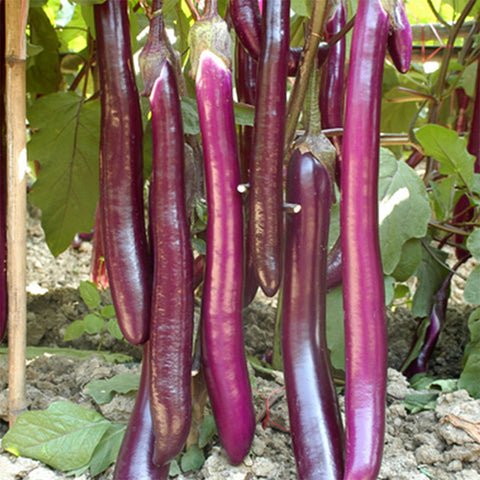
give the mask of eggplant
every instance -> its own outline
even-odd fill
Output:
[[[333,191],[332,184],[327,168],[310,153],[295,149],[288,164],[286,184],[286,202],[301,206],[299,213],[287,215],[283,293],[282,298],[282,345],[286,392],[289,412],[291,435],[299,480],[334,480],[343,478],[343,428],[326,339],[327,250],[330,213]]]
[[[250,449],[255,429],[255,418],[250,384],[243,343],[242,307],[243,299],[243,230],[242,199],[237,187],[240,182],[240,174],[233,107],[231,73],[224,60],[207,48],[200,55],[195,81],[201,133],[204,155],[207,208],[207,243],[205,274],[201,311],[201,354],[203,371],[219,437],[228,458],[232,464],[240,464]]]
[[[98,67],[100,83],[101,119],[100,157],[100,208],[101,226],[106,265],[114,304],[120,328],[125,338],[132,344],[142,344],[149,338],[151,299],[151,264],[144,220],[142,139],[143,131],[141,114],[134,74],[131,51],[127,0],[105,2],[94,6]]]
[[[379,124],[383,68],[390,23],[389,16],[380,0],[360,0],[354,25],[346,99],[345,126],[343,144],[340,215],[342,252],[346,363],[345,412],[346,416],[345,443],[345,480],[375,480],[380,467],[384,442],[387,365],[387,338],[384,285],[379,242],[378,223]]]

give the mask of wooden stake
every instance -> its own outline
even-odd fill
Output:
[[[26,40],[25,35],[29,0],[5,0],[6,36],[6,47],[5,51],[6,69],[5,105],[6,117],[7,164],[7,273],[8,295],[8,337],[9,359],[9,422],[11,427],[18,415],[26,409],[25,388],[26,348],[26,166],[26,89],[25,82]]]

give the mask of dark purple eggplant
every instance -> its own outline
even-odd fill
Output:
[[[438,339],[441,330],[445,322],[447,305],[450,291],[450,284],[453,275],[451,271],[447,276],[442,285],[435,295],[432,304],[431,313],[429,319],[429,324],[424,335],[421,348],[415,359],[402,370],[407,377],[411,377],[418,373],[427,373],[428,364]],[[420,331],[422,327],[422,321],[418,325],[412,347],[415,348],[420,335]]]
[[[393,12],[393,23],[388,40],[387,47],[394,65],[400,73],[407,73],[410,67],[412,52],[412,30],[407,15],[403,0],[396,0]]]
[[[114,480],[167,480],[168,477],[169,465],[158,467],[152,462],[154,447],[154,435],[150,408],[149,393],[150,379],[149,342],[145,342],[143,349],[143,362],[139,388],[133,410],[131,414],[117,459],[113,476]]]
[[[201,350],[203,371],[219,437],[229,460],[233,464],[239,464],[249,452],[255,429],[255,418],[243,342],[242,308],[243,266],[243,232],[242,199],[237,187],[240,181],[240,175],[233,108],[231,72],[223,60],[209,49],[201,53],[196,76],[196,88],[201,134],[203,144],[208,218],[206,264],[201,313]]]
[[[255,270],[259,285],[267,296],[273,296],[277,291],[281,281],[283,225],[283,195],[282,186],[286,106],[286,85],[287,69],[286,56],[288,49],[290,1],[266,0],[264,4],[262,45],[258,63],[256,107],[255,112],[255,132],[249,194],[249,233]]]
[[[163,64],[159,76],[153,85],[150,97],[152,116],[153,147],[152,176],[150,189],[150,216],[153,262],[153,287],[151,329],[150,333],[151,373],[150,401],[155,435],[154,463],[160,466],[167,464],[181,452],[189,433],[191,421],[191,377],[194,299],[193,276],[193,256],[190,238],[190,230],[185,201],[184,165],[183,160],[183,132],[180,101],[173,67],[167,59]]]
[[[235,81],[237,94],[239,102],[254,105],[256,96],[256,85],[257,63],[245,50],[238,41],[235,46],[236,57],[235,60]],[[248,230],[248,202],[244,207],[245,237],[245,262],[243,303],[244,307],[250,304],[253,300],[258,289],[258,283],[256,279],[255,272],[251,250],[250,236],[247,234]],[[239,154],[240,162],[241,182],[247,185],[250,181],[250,170],[253,146],[254,130],[252,126],[238,126],[238,132]]]
[[[332,184],[327,169],[309,152],[302,153],[296,148],[290,159],[287,172],[286,193],[287,202],[301,206],[300,213],[287,215],[283,295],[282,300],[282,342],[284,371],[292,440],[299,480],[334,480],[343,478],[343,429],[326,340],[326,276],[328,235],[332,194]]]
[[[353,33],[347,89],[341,184],[340,214],[343,270],[343,292],[345,321],[346,367],[345,407],[346,413],[345,480],[375,480],[380,467],[384,442],[387,365],[387,338],[384,285],[378,233],[378,191],[380,112],[383,68],[390,22],[389,17],[380,0],[359,0]]]
[[[105,2],[94,6],[101,107],[100,172],[100,206],[103,244],[112,297],[120,327],[126,339],[133,344],[142,344],[148,339],[150,324],[151,302],[151,266],[145,228],[143,196],[142,120],[132,63],[127,0]]]
[[[262,17],[259,6],[258,0],[229,0],[229,12],[232,22],[234,28],[238,38],[245,49],[256,61],[261,57],[262,31]],[[287,67],[289,76],[295,76],[297,70],[299,65],[302,52],[302,48],[290,48],[287,52]],[[263,11],[265,11],[264,4]]]
[[[346,38],[344,36],[332,46],[322,70],[321,84],[319,92],[319,104],[321,115],[322,128],[326,129],[343,127],[345,79],[346,75],[345,68]],[[325,40],[327,41],[340,31],[345,26],[347,18],[346,0],[341,0],[336,4],[334,9],[325,25]],[[342,146],[342,136],[333,136],[331,140],[337,151],[337,157],[335,171],[335,176],[338,183],[340,179]]]

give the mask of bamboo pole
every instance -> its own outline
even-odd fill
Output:
[[[25,35],[29,0],[5,0],[6,35],[5,64],[6,77],[5,100],[7,156],[7,273],[8,295],[8,337],[9,359],[9,422],[12,426],[18,415],[26,409],[25,388],[26,348],[26,148],[26,91],[25,82],[26,40]]]

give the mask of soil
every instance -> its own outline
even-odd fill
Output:
[[[440,394],[433,409],[410,413],[404,400],[412,391],[407,380],[398,370],[403,360],[416,324],[408,309],[398,306],[388,317],[389,341],[389,360],[386,427],[383,462],[378,479],[386,480],[480,480],[480,445],[468,425],[480,430],[480,400],[474,400],[463,390]],[[86,335],[72,342],[62,342],[64,330],[73,321],[84,316],[88,310],[77,291],[80,281],[89,279],[91,244],[83,241],[78,247],[71,247],[57,258],[52,257],[46,245],[38,214],[31,208],[28,230],[27,289],[28,295],[28,346],[67,347],[95,350],[100,342],[99,336]],[[98,405],[83,389],[90,380],[109,378],[119,373],[138,372],[142,350],[108,336],[102,340],[102,349],[131,355],[131,362],[116,364],[107,361],[99,353],[82,360],[63,355],[42,354],[27,363],[27,396],[29,409],[45,409],[54,401],[64,399],[97,410],[111,421],[126,422],[134,403],[134,396],[117,394],[110,403]],[[254,479],[296,480],[295,465],[288,428],[288,418],[282,373],[261,374],[252,370],[255,380],[255,402],[257,413],[265,411],[265,399],[273,392],[276,401],[269,406],[269,421],[264,429],[259,422],[250,454],[240,466],[229,466],[216,438],[206,448],[206,461],[200,470],[177,476],[177,479],[241,480]],[[458,378],[461,371],[463,348],[468,340],[467,320],[471,309],[462,302],[461,282],[455,284],[448,310],[446,324],[432,358],[429,373],[437,378]],[[245,311],[245,341],[248,354],[262,359],[271,349],[276,300],[258,297]],[[0,449],[0,479],[5,480],[60,480],[68,477],[34,460],[14,456]],[[6,355],[0,355],[0,438],[6,433],[8,365]],[[96,480],[112,480],[113,470],[111,466],[106,472],[97,476]],[[458,418],[471,422],[464,428],[458,427]],[[102,293],[104,304],[110,303],[109,291]],[[77,478],[84,480],[92,478],[87,472]],[[339,398],[343,411],[343,396]]]

